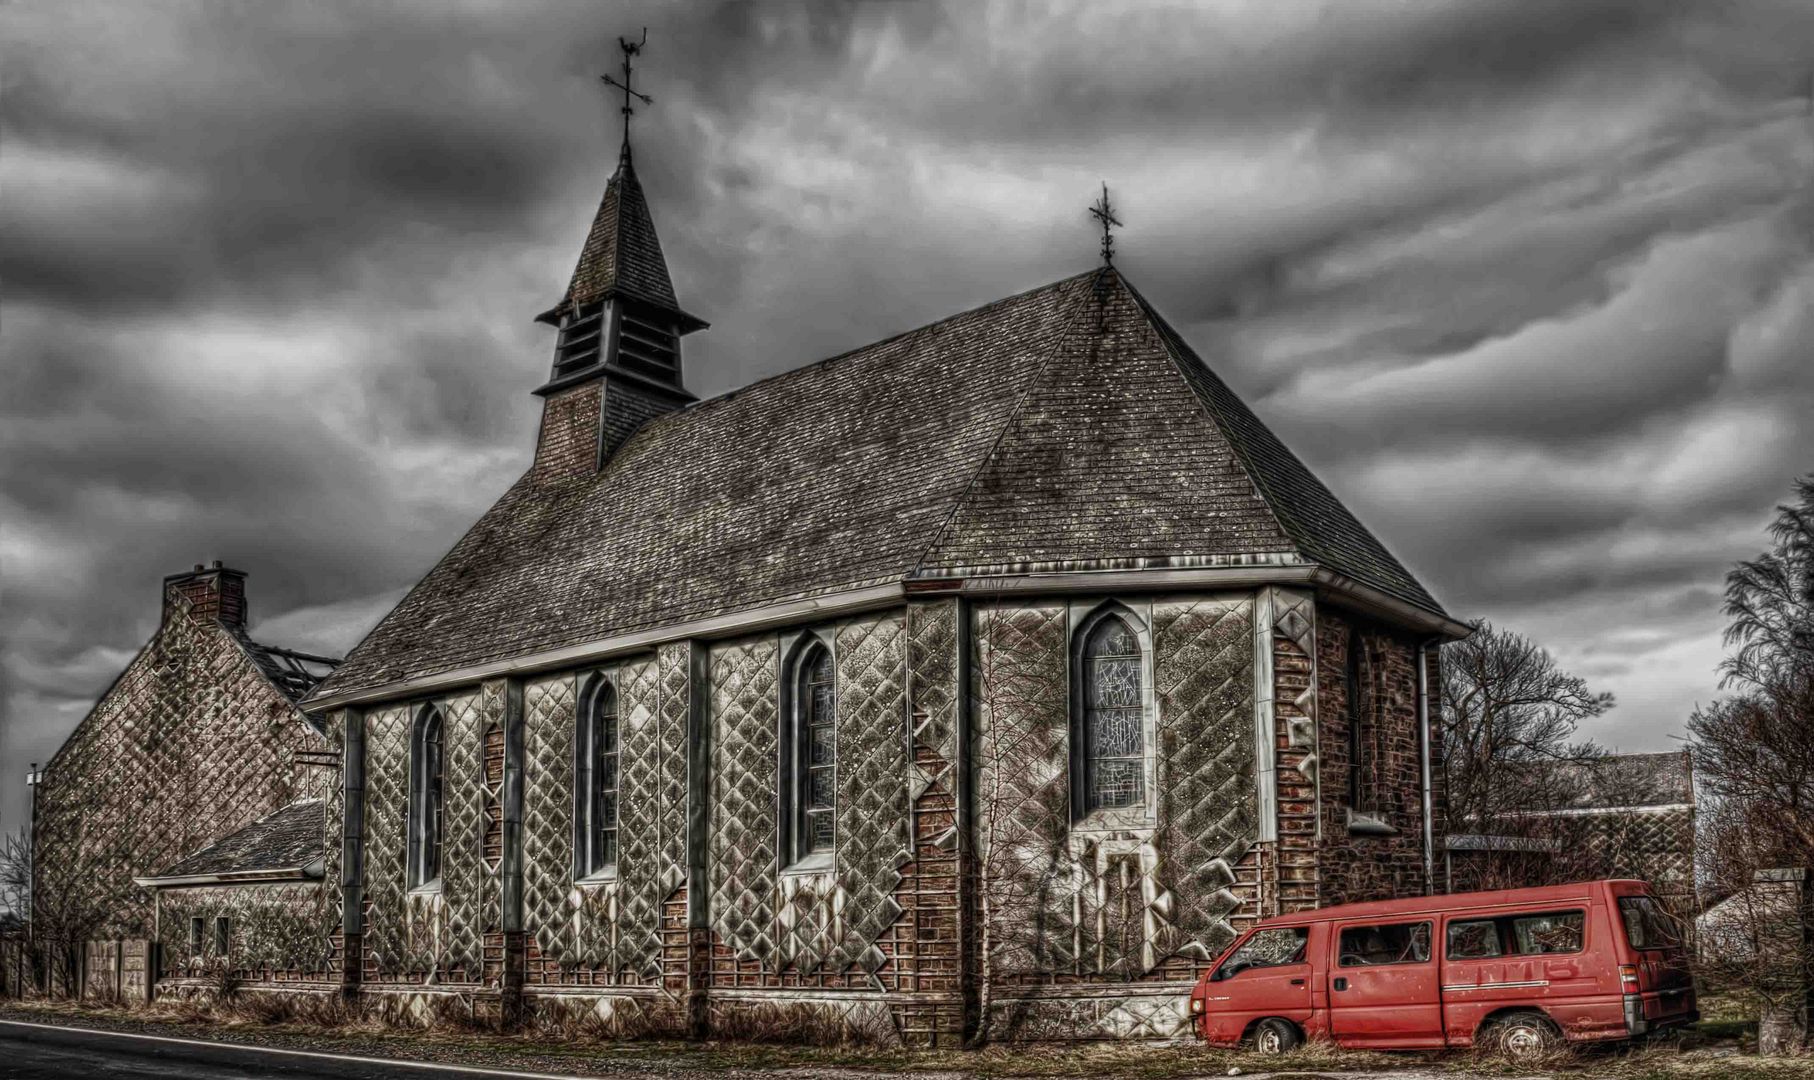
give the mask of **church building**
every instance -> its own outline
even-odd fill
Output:
[[[981,1040],[1181,1035],[1189,984],[1245,924],[1272,914],[1349,901],[1420,894],[1441,884],[1437,646],[1467,632],[1228,387],[1111,261],[705,401],[689,391],[685,344],[708,327],[677,295],[627,139],[566,290],[540,318],[552,333],[535,451],[528,469],[349,655],[300,700],[333,763],[319,788],[246,803],[244,832],[200,838],[145,877],[146,889],[208,891],[172,904],[159,973],[178,981],[211,962],[240,971],[242,988],[344,995],[395,1017],[581,1021],[618,1034],[843,1035],[940,1047]],[[264,927],[255,964],[223,937],[213,953],[204,901]]]
[[[1246,922],[1314,905],[1421,893],[1435,885],[1436,645],[1466,632],[1197,355],[1123,274],[1109,263],[705,401],[687,391],[684,343],[708,324],[680,304],[627,141],[564,295],[540,317],[555,333],[534,463],[305,703],[345,754],[329,814],[344,821],[337,873],[348,988],[425,1004],[440,994],[494,995],[504,1015],[585,1012],[623,1032],[670,1028],[730,1036],[795,1026],[946,1045],[972,1038],[1160,1036],[1181,1032],[1187,985]]]

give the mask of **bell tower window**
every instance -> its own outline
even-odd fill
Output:
[[[604,355],[603,349],[612,328],[609,324],[615,313],[614,306],[603,300],[576,306],[561,318],[553,377],[557,379],[597,365]]]
[[[636,305],[624,305],[618,330],[618,336],[612,362],[629,371],[665,383],[678,384],[680,379],[678,339],[672,319]]]

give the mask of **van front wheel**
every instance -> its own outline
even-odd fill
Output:
[[[1302,1044],[1303,1037],[1296,1025],[1287,1020],[1275,1017],[1262,1020],[1254,1027],[1253,1044],[1256,1051],[1265,1054],[1282,1054],[1292,1051]]]
[[[1562,1045],[1561,1034],[1547,1016],[1535,1011],[1525,1011],[1508,1015],[1494,1024],[1490,1033],[1491,1044],[1509,1059],[1521,1062],[1537,1061],[1554,1054]]]

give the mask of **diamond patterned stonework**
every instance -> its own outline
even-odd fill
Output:
[[[1254,774],[1252,601],[1241,598],[1154,605],[1154,662],[1160,704],[1158,869],[1169,897],[1169,915],[1155,920],[1161,932],[1143,961],[1145,971],[1179,951],[1201,960],[1211,959],[1236,933],[1228,920],[1241,904],[1229,887],[1236,881],[1234,867],[1258,840],[1257,797]]]
[[[685,642],[663,645],[657,657],[657,676],[660,688],[659,710],[660,720],[662,810],[660,820],[660,869],[663,900],[685,882],[688,863],[686,808],[687,804],[689,740],[688,715],[692,708],[692,646]]]
[[[617,673],[620,697],[621,757],[619,888],[619,932],[617,964],[643,976],[660,974],[660,907],[669,890],[664,884],[664,828],[673,826],[664,810],[662,715],[659,708],[656,660],[652,657],[623,665]]]
[[[447,759],[443,845],[443,886],[438,969],[462,972],[468,981],[476,981],[482,966],[482,938],[485,922],[482,903],[485,777],[483,763],[483,716],[479,694],[466,694],[442,702]]]
[[[406,822],[408,747],[410,712],[404,707],[393,707],[366,714],[365,817],[365,877],[362,891],[366,902],[364,945],[367,958],[381,974],[401,973],[404,969],[405,826]]]
[[[712,765],[708,834],[708,871],[711,923],[719,938],[742,959],[767,961],[774,952],[777,837],[776,776],[778,721],[777,684],[778,645],[772,637],[712,647],[709,660],[712,709]]]
[[[908,737],[905,693],[905,625],[899,614],[845,624],[837,631],[835,652],[838,671],[838,737],[839,741],[837,866],[840,895],[835,901],[844,933],[826,958],[838,970],[855,963],[871,973],[886,961],[875,943],[902,913],[892,894],[901,881],[900,867],[913,860],[907,831],[910,819]]]
[[[525,925],[544,956],[564,964],[573,962],[577,944],[572,895],[573,736],[575,725],[575,678],[571,674],[529,682],[524,689],[524,753],[525,761],[523,823],[524,865],[523,904]]]
[[[1077,968],[1075,895],[1080,886],[1065,851],[1069,822],[1066,609],[1059,604],[1024,607],[977,607],[974,635],[978,743],[975,767],[978,811],[977,840],[984,871],[983,928],[992,970],[1017,977]]]
[[[149,937],[152,932],[152,894],[132,884],[133,877],[152,875],[294,800],[323,796],[334,784],[332,770],[309,768],[298,754],[316,755],[330,748],[256,660],[255,646],[228,625],[201,615],[180,588],[167,590],[161,625],[48,763],[35,793],[35,844],[39,897],[57,899],[39,910],[40,930],[53,934],[58,923],[78,923],[84,937]]]
[[[958,614],[956,601],[948,601],[912,604],[909,611],[910,639],[908,643],[908,662],[912,672],[914,741],[931,748],[946,762],[957,761],[958,705]],[[916,798],[924,792],[925,782],[916,779],[912,795]]]

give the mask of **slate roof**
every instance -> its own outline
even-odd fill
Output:
[[[586,304],[612,293],[626,295],[677,313],[681,311],[643,189],[637,178],[626,143],[616,172],[611,176],[565,295],[548,317],[557,317],[573,306]]]
[[[156,877],[167,878],[277,871],[305,867],[323,857],[324,833],[324,805],[321,799],[310,799],[287,805],[200,850],[160,872]]]
[[[594,475],[554,485],[523,476],[314,692],[319,698],[793,599],[913,578],[1038,569],[1320,563],[1440,616],[1442,610],[1412,577],[1258,421],[1115,272],[1092,270],[652,419]]]

